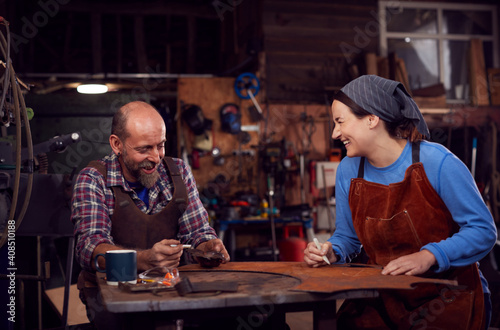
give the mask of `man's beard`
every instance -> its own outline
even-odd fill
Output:
[[[150,174],[147,174],[142,171],[141,168],[148,168],[148,169],[152,168],[157,165],[149,161],[145,160],[138,164],[132,162],[127,156],[125,152],[123,154],[123,162],[127,169],[132,175],[135,178],[145,187],[149,189],[149,188],[153,187],[156,182],[160,176],[157,170]]]

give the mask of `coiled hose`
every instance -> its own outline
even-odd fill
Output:
[[[22,161],[21,155],[22,127],[22,120],[24,120],[28,157],[27,169],[28,177],[25,198],[15,225],[15,230],[18,229],[26,213],[31,195],[32,191],[34,166],[33,147],[31,132],[26,107],[20,86],[17,81],[16,76],[10,57],[10,39],[9,22],[0,16],[0,25],[5,26],[6,32],[6,37],[0,32],[0,49],[6,61],[5,66],[5,75],[2,87],[3,92],[0,103],[3,107],[5,104],[5,97],[9,88],[12,89],[14,105],[14,114],[16,129],[16,164],[12,203],[9,215],[9,220],[15,219],[15,215],[19,196],[19,191]],[[0,248],[6,243],[8,236],[9,226],[5,226],[5,228],[0,239]]]

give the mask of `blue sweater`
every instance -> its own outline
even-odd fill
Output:
[[[431,243],[421,247],[433,253],[437,261],[437,272],[442,272],[453,266],[465,266],[481,260],[493,247],[497,238],[496,227],[492,216],[484,202],[470,172],[463,162],[442,145],[435,143],[423,141],[420,148],[420,160],[423,164],[427,176],[431,184],[447,206],[454,220],[460,227],[460,231],[448,238],[439,242]],[[356,179],[360,161],[360,157],[351,158],[345,157],[341,162],[337,170],[335,191],[336,203],[336,230],[329,240],[340,259],[341,263],[349,262],[354,256],[360,252],[361,245],[354,229],[348,200],[351,177]],[[391,165],[381,168],[375,167],[365,161],[364,180],[387,185],[393,183],[403,181],[406,169],[412,164],[411,149],[411,143],[408,142],[399,158]],[[484,292],[489,292],[486,282],[482,276]]]

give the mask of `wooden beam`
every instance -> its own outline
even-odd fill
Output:
[[[489,105],[489,101],[488,86],[486,74],[485,61],[483,47],[483,41],[480,39],[471,39],[470,43],[469,54],[469,78],[471,98],[472,104],[476,106],[478,105],[480,106]]]
[[[346,1],[342,2],[334,1],[321,2],[280,0],[276,1],[271,1],[267,0],[263,2],[263,12],[276,12],[284,14],[297,13],[308,15],[323,15],[326,13],[330,13],[342,16],[372,16],[377,13],[377,9],[376,2],[371,0],[367,0],[362,3],[354,4],[352,2]],[[374,13],[371,12],[372,9]]]
[[[353,53],[352,56],[354,57],[362,54],[362,51],[367,52],[377,52],[378,40],[377,38],[371,38],[365,47],[362,49],[355,47],[354,43],[352,42],[353,38],[349,39],[350,35],[344,32],[344,35],[340,36],[336,40],[332,39],[316,39],[310,38],[304,39],[294,38],[296,39],[288,38],[275,38],[265,37],[264,42],[264,48],[268,53],[284,52],[305,53],[323,53],[338,54],[345,57],[340,46],[346,43],[356,49],[360,53]]]
[[[145,5],[142,3],[124,3],[116,4],[94,3],[90,6],[85,3],[79,3],[72,1],[63,6],[59,6],[61,11],[70,12],[97,13],[103,15],[103,14],[124,15],[167,15],[190,16],[199,17],[209,19],[219,19],[216,11],[211,4],[196,6],[180,3],[166,3],[162,1],[158,1],[154,3],[149,3]]]
[[[166,46],[166,55],[165,72],[169,73],[170,71],[171,73],[172,53],[172,49],[170,41],[172,31],[171,28],[171,22],[172,20],[170,15],[166,15],[166,33],[167,37]]]
[[[115,19],[116,25],[116,52],[117,50],[116,57],[116,72],[118,73],[122,73],[123,50],[122,33],[121,15],[116,15]]]
[[[134,16],[134,23],[135,31],[134,35],[135,45],[137,60],[137,72],[146,72],[146,68],[148,67],[148,62],[146,53],[144,29],[144,21],[143,16]]]
[[[63,53],[63,64],[65,69],[69,72],[71,72],[71,66],[70,62],[71,56],[71,46],[72,34],[73,20],[74,18],[72,13],[71,12],[68,16],[66,29],[65,34],[64,46]]]
[[[345,40],[350,42],[352,41],[345,36],[355,36],[354,30],[345,25],[337,29],[333,28],[312,27],[282,26],[268,26],[263,26],[263,31],[266,38],[283,39],[312,39]]]
[[[102,28],[101,15],[97,13],[91,13],[91,23],[92,45],[92,68],[94,73],[99,73],[103,72],[102,61]]]
[[[38,34],[35,41],[43,47],[41,48],[45,48],[46,52],[45,58],[47,58],[45,66],[48,70],[48,72],[57,72],[61,70],[60,66],[62,59],[60,52],[53,47],[53,43],[47,41],[46,38]],[[40,52],[40,50],[35,51],[34,43],[32,41],[30,44],[30,53],[33,52],[33,54],[30,54],[30,58],[35,58]]]
[[[437,127],[450,127],[454,128],[465,127],[474,127],[479,131],[489,124],[493,121],[498,125],[500,125],[500,107],[490,106],[465,106],[461,107],[457,105],[450,107],[448,113],[436,113],[440,110],[432,109],[420,109],[424,115],[424,117],[430,129]]]
[[[371,75],[376,75],[378,74],[377,65],[377,58],[376,53],[372,52],[369,52],[365,54],[365,58],[366,74]]]
[[[267,102],[266,87],[267,78],[266,73],[267,73],[266,58],[266,53],[262,51],[258,53],[258,64],[259,62],[257,76],[260,81],[261,86],[260,93],[260,101],[261,99],[263,104]],[[265,114],[262,115],[265,116]]]
[[[301,12],[293,13],[287,13],[271,11],[265,11],[262,15],[262,25],[265,30],[271,28],[294,29],[298,30],[301,28],[308,29],[328,29],[335,30],[348,28],[348,29],[352,30],[354,26],[365,27],[366,22],[370,20],[370,16],[362,14],[360,15],[355,15],[352,13],[349,15],[343,15],[336,12],[325,12],[321,14],[309,14]]]
[[[186,69],[188,73],[194,73],[196,68],[196,17],[191,15],[187,17],[187,34],[188,32],[187,41],[187,58]]]

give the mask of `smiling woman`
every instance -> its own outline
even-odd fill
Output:
[[[332,111],[335,127],[331,138],[341,140],[346,148],[348,157],[361,156],[367,157],[370,162],[379,167],[387,166],[396,160],[406,143],[406,139],[412,142],[422,140],[424,136],[429,137],[430,133],[419,109],[401,84],[376,76],[364,76],[359,84],[352,83],[347,85],[341,90],[336,93],[332,107]],[[376,145],[383,145],[386,151],[393,149],[396,153],[384,155],[380,153]]]
[[[332,113],[335,126],[331,138],[340,140],[344,145],[347,151],[347,156],[350,157],[359,156],[368,152],[371,148],[369,134],[370,132],[371,118],[364,118],[369,116],[369,114],[364,116],[358,116],[351,111],[351,109],[343,103],[337,100],[335,100],[332,105]]]
[[[454,328],[487,329],[491,315],[490,293],[486,281],[475,264],[489,253],[496,240],[496,227],[468,169],[458,158],[441,145],[423,140],[430,133],[420,111],[401,83],[376,76],[362,76],[343,87],[332,104],[332,112],[335,125],[332,138],[341,140],[347,149],[347,156],[341,162],[337,170],[335,191],[336,201],[336,232],[319,250],[312,242],[306,247],[304,259],[310,267],[325,266],[324,255],[332,263],[349,262],[364,249],[369,263],[383,266],[382,275],[416,275],[439,278],[457,279],[462,289],[454,291],[454,299],[445,299],[442,293],[449,289],[442,287],[433,288],[422,286],[410,293],[383,293],[379,299],[349,301],[339,310],[339,328],[396,328],[407,329],[425,325],[440,328]],[[434,315],[432,320],[419,312],[438,305],[445,307],[439,315]]]

